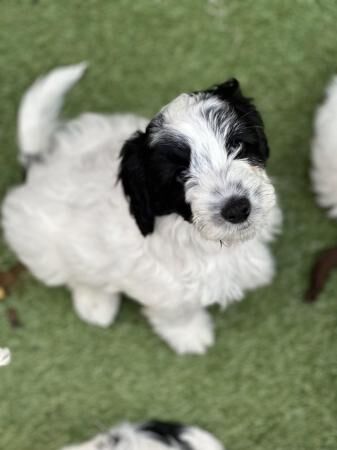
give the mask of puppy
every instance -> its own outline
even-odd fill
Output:
[[[311,175],[313,187],[317,197],[317,201],[320,206],[328,209],[329,216],[333,218],[337,218],[337,114],[337,77],[334,77],[327,89],[325,99],[318,109],[316,115],[314,125],[314,135],[312,145],[312,162]],[[309,288],[305,296],[306,301],[315,301],[323,288],[333,268],[337,267],[337,248],[333,247],[323,251],[318,257],[312,271]]]
[[[204,91],[180,95],[160,111],[151,121],[129,114],[102,115],[86,114],[68,122],[60,121],[58,115],[65,94],[83,74],[86,65],[81,64],[54,70],[31,87],[22,100],[18,120],[20,160],[28,171],[25,183],[9,192],[3,203],[2,222],[6,240],[19,258],[39,280],[50,286],[65,285],[71,290],[75,311],[84,321],[105,327],[112,323],[118,310],[120,294],[124,293],[140,302],[148,319],[157,333],[178,353],[204,353],[214,340],[212,321],[204,308],[217,302],[223,307],[243,297],[244,292],[269,283],[274,275],[274,263],[267,245],[280,225],[280,214],[273,186],[265,170],[269,151],[262,120],[253,103],[242,95],[238,82],[231,80]]]
[[[106,433],[97,435],[92,439],[82,444],[74,445],[65,447],[61,450],[224,450],[222,444],[209,433],[196,427],[185,426],[177,423],[167,423],[156,421],[152,421],[141,425],[125,423],[111,429]]]
[[[311,173],[314,189],[317,195],[317,200],[319,205],[328,209],[331,217],[337,218],[337,179],[336,175],[337,171],[337,82],[337,75],[331,82],[327,89],[325,100],[318,109],[316,114],[314,126],[314,136],[312,144],[312,168]]]

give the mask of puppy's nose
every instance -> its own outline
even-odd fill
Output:
[[[249,200],[245,197],[231,197],[227,202],[223,208],[221,212],[222,216],[226,221],[236,224],[244,222],[248,217],[251,211],[251,205]]]

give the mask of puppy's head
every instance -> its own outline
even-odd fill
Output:
[[[268,215],[276,201],[274,189],[265,171],[265,167],[269,151],[262,120],[252,101],[243,95],[237,80],[233,79],[207,90],[179,96],[161,110],[150,122],[145,132],[138,132],[127,141],[122,149],[120,175],[124,190],[130,201],[130,210],[144,236],[154,231],[155,217],[175,213],[193,224],[205,239],[230,243],[251,238],[263,227],[268,227]]]
[[[224,450],[222,444],[208,432],[196,427],[185,426],[178,423],[171,423],[156,421],[152,421],[140,425],[136,424],[124,423],[115,427],[110,429],[108,432],[97,435],[91,440],[84,443],[65,447],[61,450],[207,450]]]

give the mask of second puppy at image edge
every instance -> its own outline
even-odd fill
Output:
[[[315,116],[314,127],[314,134],[312,142],[312,158],[311,177],[314,190],[316,194],[318,204],[323,207],[328,209],[329,216],[336,219],[337,217],[337,113],[337,76],[335,76],[327,87],[324,101],[318,108]],[[318,256],[312,270],[308,289],[305,296],[306,301],[315,301],[318,297],[327,281],[332,270],[337,267],[337,245],[323,250]]]
[[[58,68],[38,80],[24,95],[19,111],[18,124],[20,160],[26,170],[26,181],[6,194],[2,210],[2,225],[7,242],[35,277],[50,286],[66,285],[71,291],[75,312],[86,322],[105,327],[114,321],[119,308],[120,294],[124,293],[140,302],[152,327],[177,353],[204,353],[214,342],[213,324],[206,308],[216,302],[224,308],[232,302],[242,299],[245,292],[270,283],[274,274],[274,262],[268,245],[280,227],[281,217],[273,185],[265,170],[269,149],[261,117],[251,100],[243,95],[237,80],[232,79],[203,91],[181,94],[162,109],[151,121],[131,114],[84,114],[73,120],[63,121],[58,118],[64,95],[83,75],[86,64]]]
[[[328,208],[330,217],[337,218],[337,77],[336,75],[327,87],[325,99],[316,112],[314,127],[314,136],[312,144],[312,168],[311,175],[314,189],[317,195],[318,204],[324,208]]]
[[[97,435],[88,441],[81,444],[77,444],[64,447],[62,450],[225,450],[222,444],[214,437],[209,433],[197,427],[187,426],[181,424],[156,421],[151,421],[143,424],[136,424],[124,423],[112,428],[108,431]]]

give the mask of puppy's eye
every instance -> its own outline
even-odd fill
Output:
[[[233,151],[237,151],[241,149],[243,145],[242,141],[238,139],[235,139],[235,138],[231,141],[230,146],[231,150]]]
[[[178,172],[175,177],[176,181],[180,184],[184,184],[186,177],[184,172],[182,171],[180,172]]]

